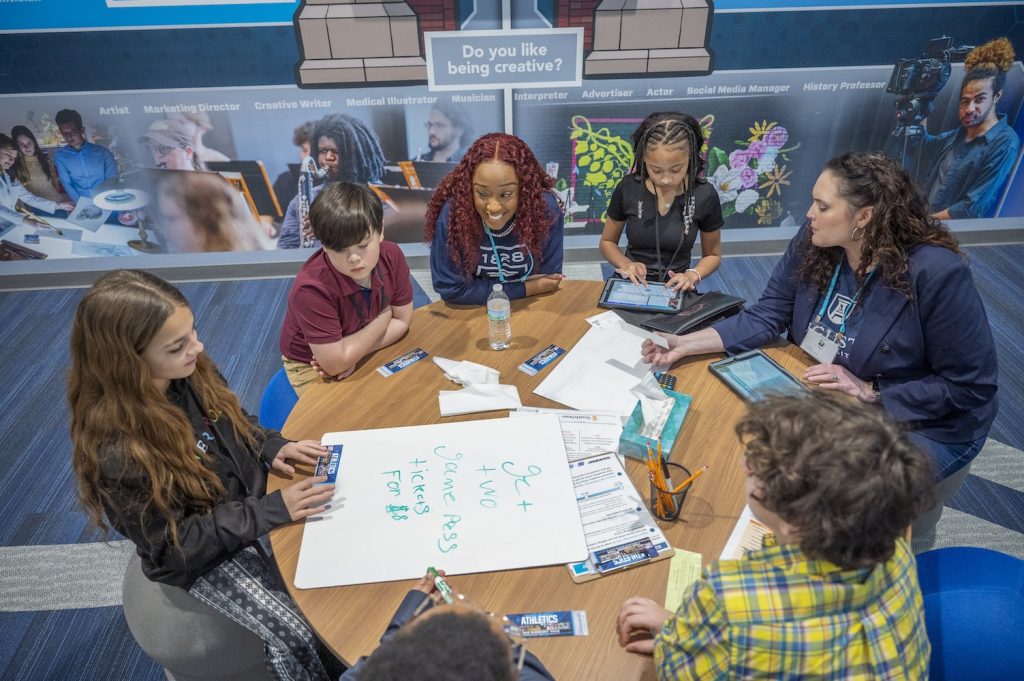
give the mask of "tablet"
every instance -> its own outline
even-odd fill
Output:
[[[607,280],[598,302],[599,307],[649,312],[676,313],[681,310],[684,298],[683,292],[672,290],[660,283],[651,283],[646,286],[635,284],[627,279],[612,277]]]
[[[799,395],[809,392],[808,388],[798,379],[760,350],[752,350],[732,357],[709,363],[709,369],[745,400],[753,402],[770,396],[785,395]]]

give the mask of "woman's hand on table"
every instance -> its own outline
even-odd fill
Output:
[[[874,393],[871,383],[855,376],[844,367],[834,364],[818,364],[805,369],[803,380],[816,385],[821,389],[838,391],[856,398],[862,401],[870,403],[875,401]]]
[[[275,470],[290,475],[295,472],[294,467],[285,462],[289,461],[309,465],[315,467],[319,458],[327,456],[327,449],[320,442],[313,440],[305,440],[301,441],[289,442],[282,446],[273,460],[271,466]]]
[[[625,600],[622,605],[617,620],[617,627],[619,642],[628,652],[632,652],[649,655],[653,654],[654,637],[659,633],[673,613],[662,607],[651,599],[635,596]]]
[[[656,334],[665,338],[669,347],[665,349],[649,340],[644,340],[641,347],[642,357],[644,363],[666,368],[686,355],[680,336],[657,331]]]
[[[333,496],[335,489],[335,484],[317,484],[323,483],[327,480],[326,476],[304,478],[280,490],[291,520],[296,521],[314,515],[320,514],[327,510],[326,504]]]
[[[552,292],[558,289],[562,280],[566,279],[566,275],[559,273],[552,273],[530,278],[525,282],[526,294],[528,296],[538,295]]]

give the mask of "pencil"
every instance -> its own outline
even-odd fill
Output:
[[[673,491],[674,494],[683,490],[686,486],[690,484],[707,471],[709,467],[706,465],[703,466],[676,487]]]
[[[19,212],[28,217],[42,226],[52,229],[57,235],[62,236],[63,232],[58,228],[42,218],[23,208],[18,208]]]

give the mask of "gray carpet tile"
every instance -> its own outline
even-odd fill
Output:
[[[924,538],[915,537],[911,540],[915,554],[928,550],[948,547],[963,546],[986,548],[1024,559],[1024,535],[1002,526],[946,506],[933,536]]]

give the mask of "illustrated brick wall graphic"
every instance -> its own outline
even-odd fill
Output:
[[[297,69],[297,81],[300,86],[356,85],[363,82],[368,85],[400,82],[427,82],[421,30],[455,30],[455,10],[452,3],[441,0],[414,0],[409,2],[354,0],[303,0],[294,18],[302,58]]]
[[[708,73],[711,69],[711,54],[707,47],[712,8],[710,0],[561,0],[559,7],[559,26],[584,28],[584,50],[591,50],[584,63],[584,76],[609,76]]]

